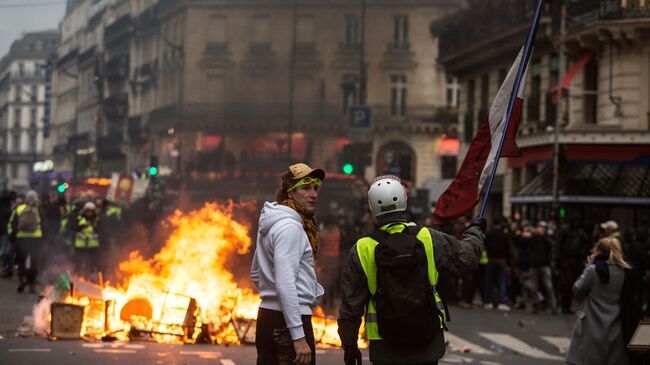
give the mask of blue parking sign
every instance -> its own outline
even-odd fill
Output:
[[[370,107],[366,106],[351,106],[350,109],[350,127],[355,128],[370,128]]]

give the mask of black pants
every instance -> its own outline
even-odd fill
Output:
[[[42,265],[43,253],[43,242],[41,238],[18,238],[16,241],[16,259],[19,269],[19,275],[25,279],[27,284],[33,286],[36,282],[36,280]]]
[[[256,335],[257,365],[292,365],[296,356],[292,340],[282,313],[283,312],[260,308],[259,307],[256,325]],[[306,340],[312,352],[311,365],[315,365],[315,345],[312,325],[311,320],[311,316],[303,315],[302,319]]]

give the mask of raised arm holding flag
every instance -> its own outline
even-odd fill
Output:
[[[486,119],[482,123],[473,139],[463,162],[456,177],[439,199],[434,212],[434,223],[439,225],[446,221],[469,213],[479,201],[479,196],[487,181],[487,187],[479,216],[484,217],[488,197],[496,171],[500,157],[510,157],[519,156],[520,152],[515,142],[516,133],[520,122],[523,102],[523,94],[527,69],[534,45],[543,0],[539,0],[536,7],[532,25],[527,37],[526,42],[511,67],[496,96]]]

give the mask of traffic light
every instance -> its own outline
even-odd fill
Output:
[[[57,186],[57,191],[60,193],[65,193],[65,192],[69,186],[67,183],[62,183]]]
[[[152,177],[157,175],[159,171],[158,170],[158,156],[157,156],[154,155],[150,156],[150,162],[148,171],[150,176]]]
[[[343,146],[343,149],[340,161],[340,169],[344,174],[351,175],[351,174],[362,175],[365,167],[370,164],[370,159],[371,147],[370,143],[353,143]]]

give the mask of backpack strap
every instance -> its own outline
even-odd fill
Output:
[[[381,240],[389,235],[389,233],[383,230],[377,229],[367,235],[366,236],[378,242],[381,242]]]

